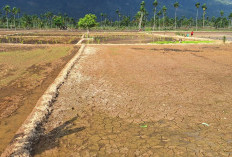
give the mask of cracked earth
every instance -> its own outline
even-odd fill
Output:
[[[200,45],[148,46],[94,46],[88,45],[84,51],[80,60],[76,63],[64,85],[61,87],[59,96],[53,106],[53,111],[46,123],[42,127],[41,136],[37,144],[34,145],[33,156],[108,156],[167,156],[232,156],[232,82],[232,49],[231,45]]]

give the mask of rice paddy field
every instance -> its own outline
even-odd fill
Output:
[[[92,32],[87,36],[85,32],[71,31],[0,31],[0,142],[0,155],[9,156],[9,152],[14,151],[8,149],[18,136],[17,131],[30,114],[37,114],[33,109],[41,96],[52,84],[62,70],[76,54],[80,56],[71,69],[59,90],[56,99],[51,105],[51,113],[39,125],[37,132],[39,136],[31,141],[30,155],[43,157],[44,156],[230,156],[232,152],[232,127],[231,123],[232,87],[232,55],[231,32],[195,32],[193,37],[185,37],[186,32]],[[222,41],[225,35],[227,40]],[[81,46],[84,51],[79,51]]]

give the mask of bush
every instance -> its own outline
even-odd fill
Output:
[[[223,43],[226,43],[227,38],[225,37],[227,36],[223,36]]]

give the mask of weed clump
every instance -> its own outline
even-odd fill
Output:
[[[223,36],[223,43],[225,44],[227,39],[226,36]]]

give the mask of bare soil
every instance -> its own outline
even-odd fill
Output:
[[[217,40],[222,40],[224,35],[225,37],[226,35],[226,37],[228,41],[232,41],[232,32],[195,32],[194,30],[194,34],[193,37],[204,38],[212,39]],[[166,35],[171,36],[175,36],[177,32],[161,32],[155,32],[155,34]],[[189,34],[191,34],[191,30],[190,32],[178,32],[179,33],[184,34],[182,35],[186,34],[184,35]]]
[[[76,37],[77,36],[51,36],[47,37],[43,36],[5,36],[0,38],[0,43],[11,43],[28,44],[61,44],[75,44],[80,40],[80,36]]]
[[[93,41],[86,41],[83,43],[92,44],[139,44],[143,43],[146,44],[157,41],[173,41],[174,39],[170,37],[160,37],[149,35],[113,35],[109,34],[107,35],[92,35],[91,37],[95,38],[94,39]]]
[[[65,65],[76,53],[80,47],[75,47],[65,56],[61,58],[55,59],[53,61],[41,64],[33,64],[33,61],[24,64],[28,64],[28,67],[23,74],[17,76],[17,78],[4,85],[0,85],[0,148],[0,154],[9,143],[17,130],[21,125],[30,113],[34,107],[34,106],[43,93],[54,80]],[[29,52],[36,49],[44,49],[45,53],[49,47],[45,46],[12,46],[0,46],[0,53],[6,52],[10,52],[13,56],[15,51],[22,51]],[[2,64],[0,67],[0,73],[1,77],[0,82],[14,74],[14,68],[12,72],[11,72],[7,64]],[[37,56],[39,60],[42,56]],[[4,71],[8,71],[5,76]]]
[[[128,46],[87,46],[81,59],[75,66],[71,72],[68,79],[62,87],[58,98],[53,107],[53,112],[41,130],[42,135],[34,147],[33,156],[40,156],[159,156],[230,156],[232,153],[232,109],[232,44],[226,44],[224,45],[176,45]]]

